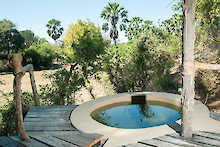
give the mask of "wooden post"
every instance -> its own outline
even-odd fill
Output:
[[[195,31],[195,8],[196,0],[184,0],[183,11],[184,20],[183,24],[183,81],[182,102],[182,136],[185,138],[191,138],[192,136],[192,117],[194,101],[195,92],[194,91],[194,79],[195,75],[194,56],[194,51]]]
[[[14,71],[13,73],[15,77],[14,78],[13,88],[14,92],[15,107],[16,113],[15,111],[16,116],[17,126],[18,132],[21,137],[22,140],[28,141],[29,139],[29,138],[24,129],[23,116],[22,110],[21,97],[21,79],[23,76],[25,72],[24,73],[24,69],[21,63],[22,63],[22,56],[19,54],[14,54],[13,56],[12,54],[11,60],[10,60],[13,67]]]
[[[29,72],[30,78],[32,89],[33,94],[34,98],[35,106],[40,106],[39,95],[38,97],[37,89],[34,76],[33,69],[33,65],[31,64],[29,64],[25,66],[24,69],[24,70]]]

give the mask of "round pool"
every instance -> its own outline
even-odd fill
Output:
[[[180,95],[172,94],[168,93],[154,92],[138,92],[134,93],[124,93],[101,97],[84,103],[78,106],[71,114],[71,121],[74,127],[81,131],[85,133],[96,133],[104,135],[105,137],[109,139],[107,143],[111,146],[122,144],[134,143],[136,141],[145,139],[152,138],[171,133],[173,133],[176,131],[171,128],[167,124],[171,122],[176,123],[180,123],[178,111],[180,110],[181,106]],[[111,124],[108,123],[109,116],[105,116],[106,114],[109,115],[109,111],[116,116],[112,116]],[[102,114],[98,114],[99,110],[103,114],[106,120],[100,119],[99,120],[95,118],[97,114],[99,118]],[[119,110],[127,114],[127,118],[132,118],[129,120],[125,120],[125,114],[119,113]],[[124,126],[119,126],[118,122],[123,123]],[[137,104],[148,104],[146,105],[139,105]],[[144,116],[150,116],[147,118]],[[132,120],[132,125],[130,124]]]
[[[73,126],[79,130],[85,133],[97,133],[105,136],[108,140],[105,146],[108,147],[123,145],[136,142],[142,140],[150,139],[156,137],[162,136],[166,134],[171,134],[176,132],[175,128],[172,127],[172,125],[177,126],[181,124],[180,120],[174,121],[178,118],[177,117],[173,120],[171,119],[176,115],[166,116],[167,122],[166,120],[164,124],[160,124],[152,127],[142,128],[142,126],[146,126],[146,124],[141,124],[139,129],[121,128],[115,128],[118,126],[105,125],[106,122],[102,123],[92,118],[92,115],[96,112],[104,108],[104,110],[110,110],[114,105],[114,110],[117,115],[119,115],[117,109],[121,109],[120,106],[128,105],[132,107],[127,107],[125,113],[127,110],[128,117],[132,117],[140,115],[140,117],[136,120],[133,119],[133,121],[147,121],[143,115],[152,115],[151,111],[146,110],[153,110],[149,107],[159,106],[159,107],[155,109],[164,109],[160,107],[161,106],[174,110],[178,112],[181,107],[181,96],[179,95],[167,93],[157,92],[139,92],[137,93],[125,93],[106,96],[89,101],[82,104],[72,111],[70,119]],[[216,121],[209,118],[209,112],[208,108],[199,101],[195,101],[193,115],[193,130],[207,130],[211,129],[211,130],[220,128],[219,122],[216,123]],[[147,109],[143,109],[138,106],[134,106],[140,102],[135,100],[131,98],[137,95],[144,95],[146,104],[148,104]],[[151,116],[149,122],[155,121],[160,122],[164,114],[163,115],[161,111],[156,113],[158,114],[153,113],[159,119],[153,120]],[[170,122],[170,120],[174,122],[170,125],[166,125]],[[123,122],[124,117],[118,116],[116,117],[121,117]],[[136,114],[142,111],[145,113]],[[135,111],[133,107],[137,107]],[[210,123],[212,125],[206,125]],[[171,114],[169,111],[168,109],[168,113]],[[142,101],[139,103],[144,103]]]
[[[136,129],[152,127],[172,123],[180,119],[180,114],[178,113],[178,109],[174,106],[167,104],[159,102],[154,102],[154,103],[149,101],[147,104],[115,104],[103,107],[98,109],[91,113],[92,118],[102,124],[112,127],[127,129]]]

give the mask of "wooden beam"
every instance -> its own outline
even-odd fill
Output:
[[[209,64],[205,63],[195,62],[195,66],[196,70],[220,70],[220,64]]]
[[[34,96],[33,99],[34,97],[35,106],[40,106],[39,96],[37,92],[37,89],[35,80],[33,70],[33,65],[31,64],[27,64],[29,65],[24,66],[24,70],[27,72],[29,72],[30,78],[32,88],[33,96]]]
[[[192,138],[192,117],[194,101],[195,92],[194,91],[194,79],[195,75],[194,56],[194,52],[195,32],[195,8],[196,0],[184,0],[183,9],[183,19],[184,17],[183,26],[183,76],[183,81],[182,102],[182,122],[181,120],[182,128],[182,136],[187,139],[188,138]]]

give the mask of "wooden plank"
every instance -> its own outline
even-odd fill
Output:
[[[42,142],[50,146],[57,147],[78,147],[78,146],[65,141],[59,139],[51,136],[47,136],[43,135],[45,136],[31,136],[31,137],[40,142]]]
[[[52,136],[67,135],[71,135],[76,133],[77,135],[78,133],[78,131],[27,131],[28,135],[31,136],[35,136],[40,135],[38,136],[43,135]]]
[[[220,135],[218,135],[215,133],[210,132],[198,131],[200,132],[196,132],[193,134],[205,137],[214,139],[219,140],[220,140]]]
[[[213,147],[213,146],[206,144],[202,143],[204,142],[199,142],[195,140],[191,139],[185,139],[182,137],[178,135],[174,134],[170,134],[166,136],[171,136],[171,137],[183,140],[189,143],[194,144],[198,146],[204,146],[209,147]]]
[[[63,140],[77,145],[80,146],[84,147],[89,146],[92,144],[95,144],[100,143],[104,136],[96,134],[88,134],[77,132],[72,133],[74,134],[66,135],[58,135],[54,136],[56,137]]]
[[[45,127],[51,127],[58,126],[56,127],[65,126],[71,126],[71,122],[69,121],[60,121],[62,122],[58,121],[51,122],[47,121],[49,122],[24,122],[24,126],[27,127],[33,126],[38,127],[42,126]]]
[[[14,147],[14,146],[18,147],[22,147],[22,145],[13,140],[8,137],[4,136],[3,136],[1,137],[0,138],[0,147]]]
[[[68,115],[68,118],[70,116],[71,112],[67,111],[54,111],[48,112],[50,111],[46,112],[29,112],[26,114],[26,118],[27,117],[34,115],[39,115],[39,117],[42,115],[56,115],[62,117],[64,115]]]
[[[141,141],[137,142],[140,143],[153,146],[166,147],[181,147],[179,145],[175,145],[170,143],[159,140],[155,138],[156,139],[146,140]]]
[[[12,136],[14,137],[10,137],[11,139],[17,142],[23,146],[21,147],[49,147],[49,146],[43,143],[37,141],[31,138],[30,138],[29,142],[22,141],[21,142],[20,137],[16,136]]]
[[[69,118],[62,118],[58,117],[54,118],[35,118],[29,117],[31,118],[26,118],[25,117],[24,122],[51,122],[56,121],[57,122],[61,122],[65,121],[65,122],[69,120]]]
[[[25,126],[25,130],[28,131],[72,131],[77,130],[71,126],[53,126],[49,127],[37,126]]]
[[[31,106],[29,110],[30,111],[32,112],[37,111],[53,111],[51,110],[56,111],[58,111],[67,110],[65,111],[70,110],[68,111],[74,110],[77,106],[78,105],[73,105],[71,106]]]
[[[152,146],[144,144],[138,143],[134,144],[131,144],[120,146],[117,147],[152,147]]]
[[[34,114],[28,114],[27,113],[26,118],[48,118],[46,117],[51,118],[69,118],[70,113],[68,112],[64,113],[56,113],[46,114],[48,113],[42,114],[36,114],[38,113]]]
[[[190,143],[184,140],[179,138],[175,138],[170,136],[162,136],[157,138],[155,138],[161,140],[162,141],[174,144],[182,146],[193,147],[199,146],[196,144]]]
[[[217,140],[205,137],[196,135],[193,135],[192,141],[201,143],[201,144],[213,146],[220,146],[220,140]]]

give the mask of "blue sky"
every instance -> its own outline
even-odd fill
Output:
[[[64,28],[64,37],[65,33],[65,30],[67,30],[69,25],[73,23],[76,23],[78,19],[86,20],[87,18],[93,22],[101,26],[104,21],[100,17],[101,12],[106,5],[110,0],[2,0],[0,7],[0,20],[4,19],[8,19],[15,23],[18,30],[22,30],[29,29],[33,31],[37,36],[44,37],[52,43],[52,39],[47,35],[46,30],[47,30],[46,25],[49,19],[54,18],[60,20]],[[172,4],[175,0],[112,0],[109,2],[118,2],[128,10],[128,15],[130,19],[135,16],[139,16],[147,20],[152,20],[156,24],[159,19],[163,20],[168,18],[174,13],[171,8]],[[122,36],[119,40],[123,41],[126,39]]]

